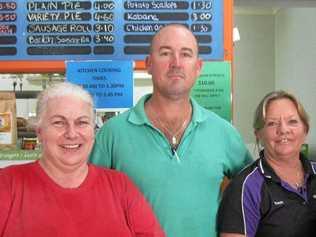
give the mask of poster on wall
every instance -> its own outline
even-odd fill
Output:
[[[133,65],[132,61],[109,61],[106,60],[102,61],[66,61],[66,80],[73,83],[81,86],[91,94],[94,100],[95,106],[97,109],[112,108],[129,108],[133,106]]]
[[[203,68],[199,78],[197,80],[191,92],[191,94],[196,101],[205,108],[214,112],[223,118],[230,122],[232,121],[232,111],[231,88],[231,62],[204,62]]]

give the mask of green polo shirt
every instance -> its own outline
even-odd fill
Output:
[[[201,107],[191,98],[193,110],[192,119],[185,132],[177,150],[178,160],[173,152],[165,135],[153,126],[146,115],[144,109],[144,103],[151,95],[146,95],[139,101],[135,107],[124,113],[109,120],[96,135],[96,141],[90,159],[94,163],[123,171],[135,182],[151,204],[158,218],[168,237],[216,237],[216,214],[220,198],[220,186],[224,175],[230,177],[236,173],[252,160],[238,132],[226,121],[215,114]]]

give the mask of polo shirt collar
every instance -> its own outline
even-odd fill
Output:
[[[197,103],[197,101],[191,97],[190,99],[192,106],[193,111],[192,120],[193,123],[200,123],[206,120],[207,120],[208,116],[206,109],[205,109]]]
[[[148,125],[152,125],[147,116],[145,112],[144,106],[146,102],[151,96],[153,94],[146,94],[148,95],[144,95],[130,111],[130,113],[128,117],[128,121],[137,125],[142,125],[146,124]],[[202,108],[201,110],[201,106],[191,97],[190,99],[192,106],[193,113],[191,122],[194,124],[202,122],[206,120],[207,118],[207,114],[205,110]]]
[[[146,124],[151,125],[151,124],[145,112],[144,106],[146,101],[151,97],[151,94],[146,94],[148,95],[144,95],[130,111],[130,113],[128,117],[128,121],[132,123],[137,125],[141,125]]]
[[[257,165],[262,175],[266,177],[275,181],[281,182],[280,178],[278,177],[272,168],[265,159],[264,154],[264,150],[263,150],[259,152],[260,156]],[[302,163],[305,175],[316,175],[316,170],[312,165],[310,161],[302,154],[300,154],[300,159]]]

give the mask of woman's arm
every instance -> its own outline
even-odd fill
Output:
[[[246,236],[242,234],[228,233],[220,233],[220,237],[246,237]]]

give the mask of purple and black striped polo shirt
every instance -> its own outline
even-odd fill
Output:
[[[316,162],[312,162],[301,156],[301,160],[305,173],[305,181],[303,186],[297,189],[294,188],[279,178],[263,157],[263,152],[261,152],[260,158],[251,165],[244,169],[239,175],[234,178],[225,191],[223,197],[218,213],[218,231],[224,233],[235,233],[244,234],[248,237],[303,237],[316,236],[316,205]]]

